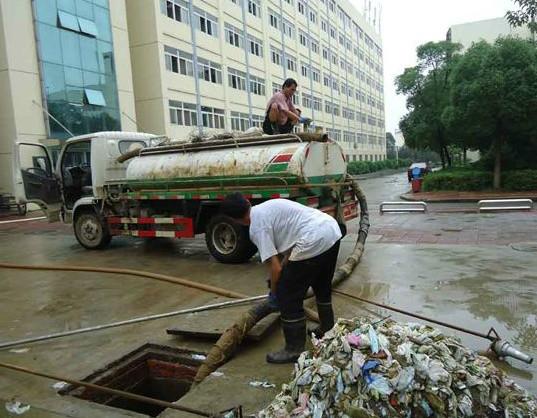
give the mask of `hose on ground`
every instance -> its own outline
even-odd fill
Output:
[[[229,328],[225,331],[209,352],[205,361],[200,367],[194,379],[194,384],[198,384],[219,367],[225,363],[235,352],[240,345],[247,334],[254,325],[262,319],[274,311],[267,302],[263,302],[252,307],[249,311],[244,314]],[[334,287],[338,285],[350,276],[355,268],[360,262],[362,256],[370,225],[366,198],[363,192],[355,181],[349,176],[347,180],[351,182],[353,193],[357,199],[360,206],[360,216],[358,237],[356,243],[352,252],[343,264],[337,268],[334,274],[332,282]]]

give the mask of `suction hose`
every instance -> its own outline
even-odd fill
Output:
[[[266,301],[254,306],[225,331],[209,352],[205,361],[199,368],[194,380],[194,384],[198,384],[203,381],[206,377],[227,361],[235,352],[240,345],[250,329],[262,319],[274,311]],[[354,269],[360,262],[363,252],[370,225],[367,204],[365,196],[356,182],[349,176],[347,180],[351,183],[352,189],[355,196],[358,200],[360,207],[360,217],[358,237],[354,248],[352,252],[345,262],[337,269],[333,277],[333,286],[335,287],[350,276]]]

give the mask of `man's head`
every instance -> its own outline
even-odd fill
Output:
[[[239,192],[228,194],[221,204],[220,209],[221,213],[234,219],[238,223],[245,225],[250,225],[250,211],[251,205],[249,201]]]
[[[284,82],[282,86],[282,92],[286,95],[284,96],[289,97],[289,98],[293,96],[297,89],[297,81],[291,78],[287,78]]]

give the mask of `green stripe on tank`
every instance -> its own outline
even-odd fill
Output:
[[[288,167],[288,163],[279,163],[275,164],[272,164],[268,165],[265,171],[266,172],[271,172],[269,173],[278,172],[283,172],[287,171]]]

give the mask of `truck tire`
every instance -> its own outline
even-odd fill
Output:
[[[238,224],[230,218],[223,215],[216,215],[212,217],[207,225],[205,235],[207,247],[210,253],[217,261],[228,264],[236,264],[248,261],[257,251],[255,245],[250,241],[247,227]]]
[[[109,231],[108,226],[96,212],[92,210],[88,210],[81,213],[75,218],[74,229],[75,236],[80,245],[87,249],[93,250],[97,249],[101,249],[107,246],[110,242],[112,238]]]

